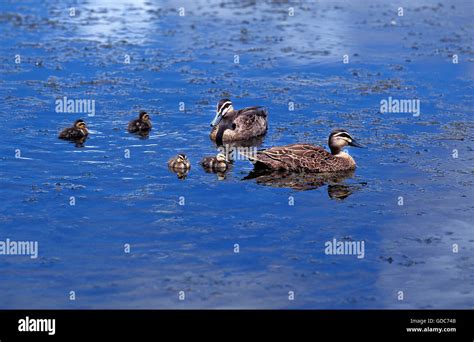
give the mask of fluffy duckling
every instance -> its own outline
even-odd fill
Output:
[[[60,133],[59,136],[60,139],[71,140],[78,140],[85,139],[88,135],[89,133],[85,121],[81,119],[79,119],[75,121],[73,126],[68,128],[63,129]]]
[[[224,172],[230,167],[230,163],[223,152],[217,154],[217,156],[203,158],[200,163],[206,171],[219,172]]]
[[[145,134],[149,132],[151,130],[152,126],[150,118],[147,112],[143,111],[142,110],[139,114],[138,118],[133,120],[129,122],[128,127],[128,132],[132,133]]]
[[[190,170],[191,166],[191,165],[186,155],[182,154],[178,154],[178,155],[172,158],[168,161],[168,167],[173,170]]]
[[[185,179],[188,173],[191,168],[191,164],[187,158],[184,154],[178,154],[178,155],[172,158],[168,161],[168,166],[169,170],[177,174],[177,175],[179,179]]]

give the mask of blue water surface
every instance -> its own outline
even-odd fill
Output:
[[[180,1],[130,0],[24,1],[2,0],[0,18],[1,39],[0,182],[0,240],[39,241],[39,257],[0,255],[0,308],[278,308],[303,309],[418,308],[472,308],[474,304],[473,82],[474,68],[472,1],[402,1],[396,4],[379,1]],[[330,131],[338,126],[347,129],[368,148],[349,150],[359,166],[354,175],[336,184],[325,184],[306,191],[290,185],[273,186],[245,178],[254,168],[250,162],[238,159],[224,179],[201,169],[199,159],[217,153],[208,135],[218,99],[230,97],[236,108],[261,104],[268,108],[270,125],[260,148],[302,142],[325,145]],[[57,133],[80,117],[87,121],[91,134],[82,148],[57,139]],[[325,254],[325,243],[331,241],[365,241],[365,257]],[[421,113],[380,113],[381,99],[420,99]],[[96,114],[56,112],[55,100],[62,98],[95,100]],[[147,139],[126,133],[126,125],[141,110],[148,110],[155,126]],[[183,181],[167,169],[167,159],[182,152],[192,161],[192,169]],[[346,195],[333,195],[338,188]]]

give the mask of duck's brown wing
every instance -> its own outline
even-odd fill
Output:
[[[131,133],[135,133],[139,131],[139,123],[137,119],[130,121],[128,125],[128,131]]]
[[[223,142],[229,143],[227,142],[247,140],[264,135],[268,128],[267,116],[268,116],[267,110],[263,107],[248,107],[237,111],[234,111],[228,115],[220,122],[218,126],[214,126],[211,131],[210,136],[211,140],[216,141],[218,129],[223,126],[226,127],[222,137]]]
[[[308,144],[292,144],[290,145],[274,147],[264,150],[258,152],[255,159],[256,163],[256,167],[261,167],[276,170],[307,171],[320,172],[326,172],[330,171],[334,165],[334,157],[327,151],[321,147]]]
[[[64,129],[60,132],[59,137],[61,139],[80,139],[84,137],[85,136],[83,132],[80,130],[73,127],[72,127]]]
[[[145,132],[149,131],[151,128],[151,124],[148,123],[139,119],[135,119],[135,120],[130,121],[128,125],[128,130],[130,133]]]
[[[266,109],[263,107],[249,107],[237,111],[232,121],[234,129],[229,134],[229,139],[232,135],[232,140],[243,139],[247,139],[265,134],[267,130],[268,126],[267,117],[268,115]]]
[[[263,107],[249,107],[236,111],[233,118],[230,119],[236,124],[244,127],[249,128],[257,124],[265,128],[266,130],[267,122],[267,118],[268,114],[266,109]]]
[[[267,118],[268,114],[266,108],[261,106],[255,106],[251,107],[248,107],[241,109],[236,112],[237,114],[237,116],[244,115],[249,115],[247,114],[259,116],[265,118]]]

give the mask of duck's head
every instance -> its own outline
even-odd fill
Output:
[[[85,121],[81,119],[79,119],[75,121],[74,126],[74,127],[79,129],[82,130],[86,130],[87,132],[87,126]]]
[[[360,144],[352,137],[350,133],[343,129],[336,129],[331,132],[328,140],[328,144],[332,154],[335,155],[339,153],[343,148],[347,146],[360,147],[365,147]]]
[[[232,101],[226,98],[227,99],[221,99],[218,103],[216,109],[216,115],[210,125],[213,127],[219,124],[219,123],[225,116],[225,115],[233,110]]]
[[[176,161],[179,162],[181,162],[186,163],[188,160],[186,156],[187,155],[182,154],[178,154],[177,157]]]
[[[226,162],[228,161],[225,154],[221,152],[216,155],[216,160],[219,162]]]
[[[139,115],[139,119],[140,119],[144,121],[150,121],[150,119],[149,114],[145,111],[140,111]]]

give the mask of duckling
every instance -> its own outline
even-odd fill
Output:
[[[250,107],[238,110],[234,110],[231,100],[227,99],[222,99],[217,103],[216,115],[211,124],[212,129],[210,135],[210,139],[214,141],[219,145],[229,142],[242,140],[246,140],[263,135],[267,132],[268,126],[268,114],[266,109],[258,106],[254,107]]]
[[[181,179],[185,179],[188,173],[191,168],[191,165],[187,157],[183,154],[178,154],[178,155],[172,158],[168,161],[168,166],[169,170],[177,174],[178,178]]]
[[[168,161],[168,166],[171,170],[176,171],[190,170],[191,169],[191,165],[187,157],[183,154],[178,154],[178,155],[172,158]]]
[[[296,172],[308,171],[311,172],[331,172],[351,170],[355,170],[356,164],[354,160],[350,155],[343,151],[343,148],[347,146],[362,147],[346,130],[340,129],[336,129],[331,132],[328,140],[328,144],[331,151],[330,153],[321,147],[308,144],[294,144],[274,147],[264,150],[258,151],[255,156],[247,156],[255,165],[255,169],[286,170]]]
[[[151,130],[152,126],[150,118],[147,112],[143,111],[141,111],[138,118],[133,120],[129,122],[128,127],[128,132],[133,133],[139,133],[139,134],[143,133],[147,133]]]
[[[79,119],[75,121],[73,126],[68,128],[63,129],[60,133],[58,137],[61,139],[70,140],[78,140],[85,139],[88,135],[89,133],[85,121],[81,119]]]
[[[217,154],[217,156],[213,157],[206,157],[202,159],[200,163],[206,171],[219,172],[224,172],[229,168],[231,164],[226,157],[224,153],[223,154],[222,152]]]

